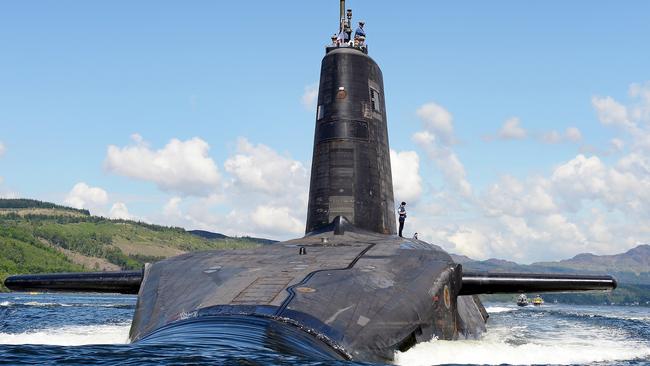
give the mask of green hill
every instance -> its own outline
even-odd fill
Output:
[[[145,262],[152,262],[190,251],[217,249],[249,248],[260,246],[259,238],[234,238],[220,235],[210,238],[195,235],[181,228],[161,226],[126,220],[114,220],[102,217],[93,216],[86,210],[80,210],[39,201],[22,199],[0,199],[0,291],[6,290],[1,282],[10,274],[49,272],[113,270],[141,268]]]

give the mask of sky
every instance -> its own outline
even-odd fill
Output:
[[[18,1],[0,3],[0,196],[38,199],[90,210],[93,214],[224,233],[286,240],[304,234],[318,79],[325,46],[338,27],[338,1],[286,1],[214,2],[122,1],[100,2],[63,0],[54,2]],[[650,26],[650,2],[524,1],[389,1],[349,0],[355,20],[365,20],[369,53],[383,71],[396,202],[406,201],[409,214],[404,232],[476,259],[499,258],[526,263],[567,258],[580,253],[615,254],[650,241]]]

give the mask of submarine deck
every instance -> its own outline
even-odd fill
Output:
[[[341,236],[329,231],[323,233],[247,250],[222,250],[190,253],[168,259],[146,267],[130,338],[135,341],[156,329],[171,322],[189,317],[193,311],[216,305],[233,305],[269,306],[284,308],[291,299],[294,290],[298,292],[316,291],[308,286],[301,287],[301,282],[311,274],[323,271],[350,269],[362,257],[375,258],[371,263],[356,266],[362,271],[372,271],[389,263],[388,258],[395,255],[398,249],[420,249],[444,252],[436,246],[417,240],[364,232],[347,231]],[[307,252],[300,255],[301,247]]]

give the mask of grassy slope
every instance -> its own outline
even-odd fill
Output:
[[[0,200],[0,291],[4,289],[1,283],[7,275],[21,273],[76,271],[91,271],[96,269],[75,263],[58,249],[63,248],[93,258],[100,258],[124,269],[140,268],[145,262],[151,262],[184,252],[201,250],[243,248],[257,247],[259,244],[249,239],[237,238],[206,239],[191,234],[180,228],[166,227],[124,220],[112,220],[100,217],[90,216],[87,211],[71,209],[42,202],[27,200]]]
[[[9,227],[2,225],[0,229],[0,280],[3,282],[7,275],[21,273],[56,272],[81,271],[83,268],[69,261],[66,256],[59,252],[55,249],[42,244],[31,235],[28,231],[15,227]],[[0,282],[0,290],[4,289],[4,285]]]

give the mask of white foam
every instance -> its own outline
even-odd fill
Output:
[[[0,344],[31,344],[54,345],[72,346],[94,344],[123,344],[127,342],[130,323],[111,325],[73,326],[67,326],[59,328],[49,328],[21,333],[0,333]]]
[[[604,308],[606,310],[598,309],[588,309],[580,311],[565,311],[565,313],[576,316],[580,316],[593,317],[601,316],[609,318],[625,320],[650,321],[650,314],[646,308],[637,309],[630,307],[622,310],[616,309],[616,311],[608,311],[608,309]]]
[[[513,311],[517,310],[518,309],[513,307],[493,306],[489,306],[485,308],[488,313],[499,313]]]
[[[562,364],[560,365],[628,360],[650,356],[650,345],[621,337],[616,334],[611,334],[609,339],[606,334],[593,330],[582,329],[579,333],[568,337],[564,334],[536,339],[526,339],[526,344],[517,344],[507,343],[506,339],[514,337],[515,333],[511,328],[490,330],[482,340],[469,340],[447,341],[435,340],[419,344],[406,352],[396,354],[396,363],[400,365],[419,366],[455,363],[464,364],[489,364],[493,365],[504,364]]]
[[[8,301],[2,301],[4,302],[0,302],[0,306],[5,307],[11,306],[11,303]]]
[[[22,305],[31,306],[41,307],[48,306],[57,306],[62,304],[50,302],[43,302],[29,301],[31,302],[26,302]]]

